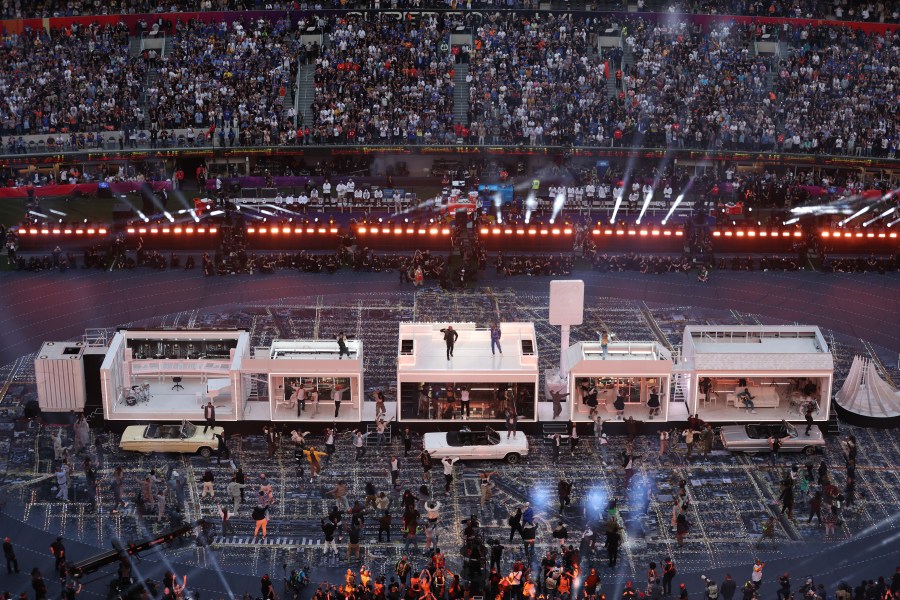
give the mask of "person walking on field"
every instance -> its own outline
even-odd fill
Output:
[[[268,517],[267,513],[269,506],[261,502],[258,506],[253,509],[252,517],[255,522],[254,534],[252,542],[255,542],[260,531],[262,532],[262,539],[265,540],[267,536],[267,529]]]
[[[445,495],[449,495],[451,484],[453,480],[453,466],[459,459],[459,457],[446,457],[442,460],[445,482]]]
[[[667,595],[672,595],[672,582],[677,572],[675,564],[671,558],[667,557],[664,561],[663,570],[663,593]]]

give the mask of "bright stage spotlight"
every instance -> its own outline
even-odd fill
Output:
[[[783,221],[783,225],[791,225],[796,223],[800,221],[800,217],[794,217],[784,222]]]
[[[502,203],[502,199],[500,193],[496,193],[493,199],[493,203],[498,224],[502,224],[502,214],[501,209]]]
[[[550,224],[554,223],[557,216],[563,208],[566,199],[565,194],[559,193],[554,200],[553,211],[550,220]]]
[[[872,204],[861,209],[854,213],[849,217],[839,222],[839,226],[843,227],[845,225],[856,218],[869,211],[872,206]]]
[[[174,217],[168,211],[164,211],[164,215],[170,222],[174,223],[175,221]]]
[[[897,207],[892,208],[888,209],[877,216],[863,223],[863,227],[867,227],[876,221],[882,218],[890,215],[896,211]]]
[[[899,223],[900,223],[900,218],[898,218],[894,220],[887,224],[887,227],[891,227],[896,224]]]
[[[526,208],[524,221],[527,225],[530,221],[532,211],[537,210],[538,202],[535,195],[533,191],[528,194],[525,203],[525,208]]]
[[[682,193],[677,196],[675,201],[666,216],[662,221],[662,225],[666,225],[667,222],[684,198],[684,193]]]
[[[619,209],[621,205],[622,199],[625,193],[625,188],[628,182],[623,182],[623,185],[621,187],[614,189],[613,193],[616,198],[613,213],[610,219],[610,224],[615,223],[617,214]]]
[[[655,187],[645,196],[642,208],[636,222],[637,225],[640,225],[643,217],[648,207],[650,202],[652,199]]]

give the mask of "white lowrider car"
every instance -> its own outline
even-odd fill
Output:
[[[204,457],[209,457],[217,446],[217,441],[213,434],[222,434],[224,430],[220,427],[214,427],[203,434],[203,428],[187,421],[181,423],[140,425],[127,427],[123,433],[120,443],[121,450],[145,453],[197,453]]]
[[[780,452],[803,452],[809,455],[814,454],[824,448],[825,442],[822,432],[817,426],[813,425],[808,436],[800,432],[790,423],[783,421],[779,423],[757,424],[722,426],[720,434],[720,438],[725,449],[731,451],[753,453],[770,451],[769,437],[783,440]]]
[[[505,460],[509,463],[514,464],[519,462],[521,458],[528,455],[529,449],[527,438],[522,432],[518,432],[516,436],[508,438],[490,428],[484,430],[474,431],[465,428],[456,432],[436,432],[426,433],[423,439],[424,447],[431,455],[435,459],[439,460],[445,457],[457,457],[463,460]]]

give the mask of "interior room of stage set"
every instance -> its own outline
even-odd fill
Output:
[[[808,408],[812,408],[813,421],[823,422],[829,419],[832,392],[834,364],[832,354],[820,330],[813,326],[717,326],[705,327],[689,326],[685,329],[682,347],[682,362],[690,368],[693,378],[688,402],[691,410],[705,420],[717,422],[802,421]]]
[[[586,423],[598,415],[603,419],[623,419],[631,417],[637,420],[654,420],[665,421],[669,419],[669,392],[673,366],[672,356],[668,349],[655,342],[635,342],[618,341],[608,343],[606,349],[598,342],[581,342],[570,347],[565,354],[568,371],[568,394],[566,398],[569,420]],[[686,407],[682,410],[686,416]]]
[[[405,399],[401,406],[401,421],[422,420],[470,420],[505,421],[505,414],[507,410],[518,416],[519,420],[534,420],[535,404],[535,384],[531,382],[508,382],[498,383],[465,381],[461,382],[430,383],[405,382],[401,384],[401,397]]]
[[[113,336],[100,370],[105,418],[115,420],[202,419],[204,405],[211,401],[215,407],[217,420],[229,421],[238,419],[240,400],[243,396],[239,372],[242,359],[249,356],[249,335],[246,331],[152,330],[120,330]]]
[[[827,402],[822,401],[824,390],[829,389],[829,379],[825,377],[793,377],[773,376],[751,377],[739,375],[708,375],[699,375],[697,389],[699,406],[697,412],[709,420],[722,420],[726,415],[737,420],[803,420],[808,407],[812,407],[814,420],[826,420]]]
[[[272,386],[275,398],[273,421],[299,421],[332,420],[347,417],[352,413],[358,415],[359,395],[358,378],[327,376],[272,376]]]

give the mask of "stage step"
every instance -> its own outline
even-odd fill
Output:
[[[549,422],[545,423],[542,423],[542,445],[552,445],[552,440],[550,437],[558,433],[562,436],[568,436],[568,424],[565,422]]]
[[[839,418],[836,410],[832,410],[830,416],[828,420],[822,427],[825,434],[832,435],[839,435],[841,431]]]

